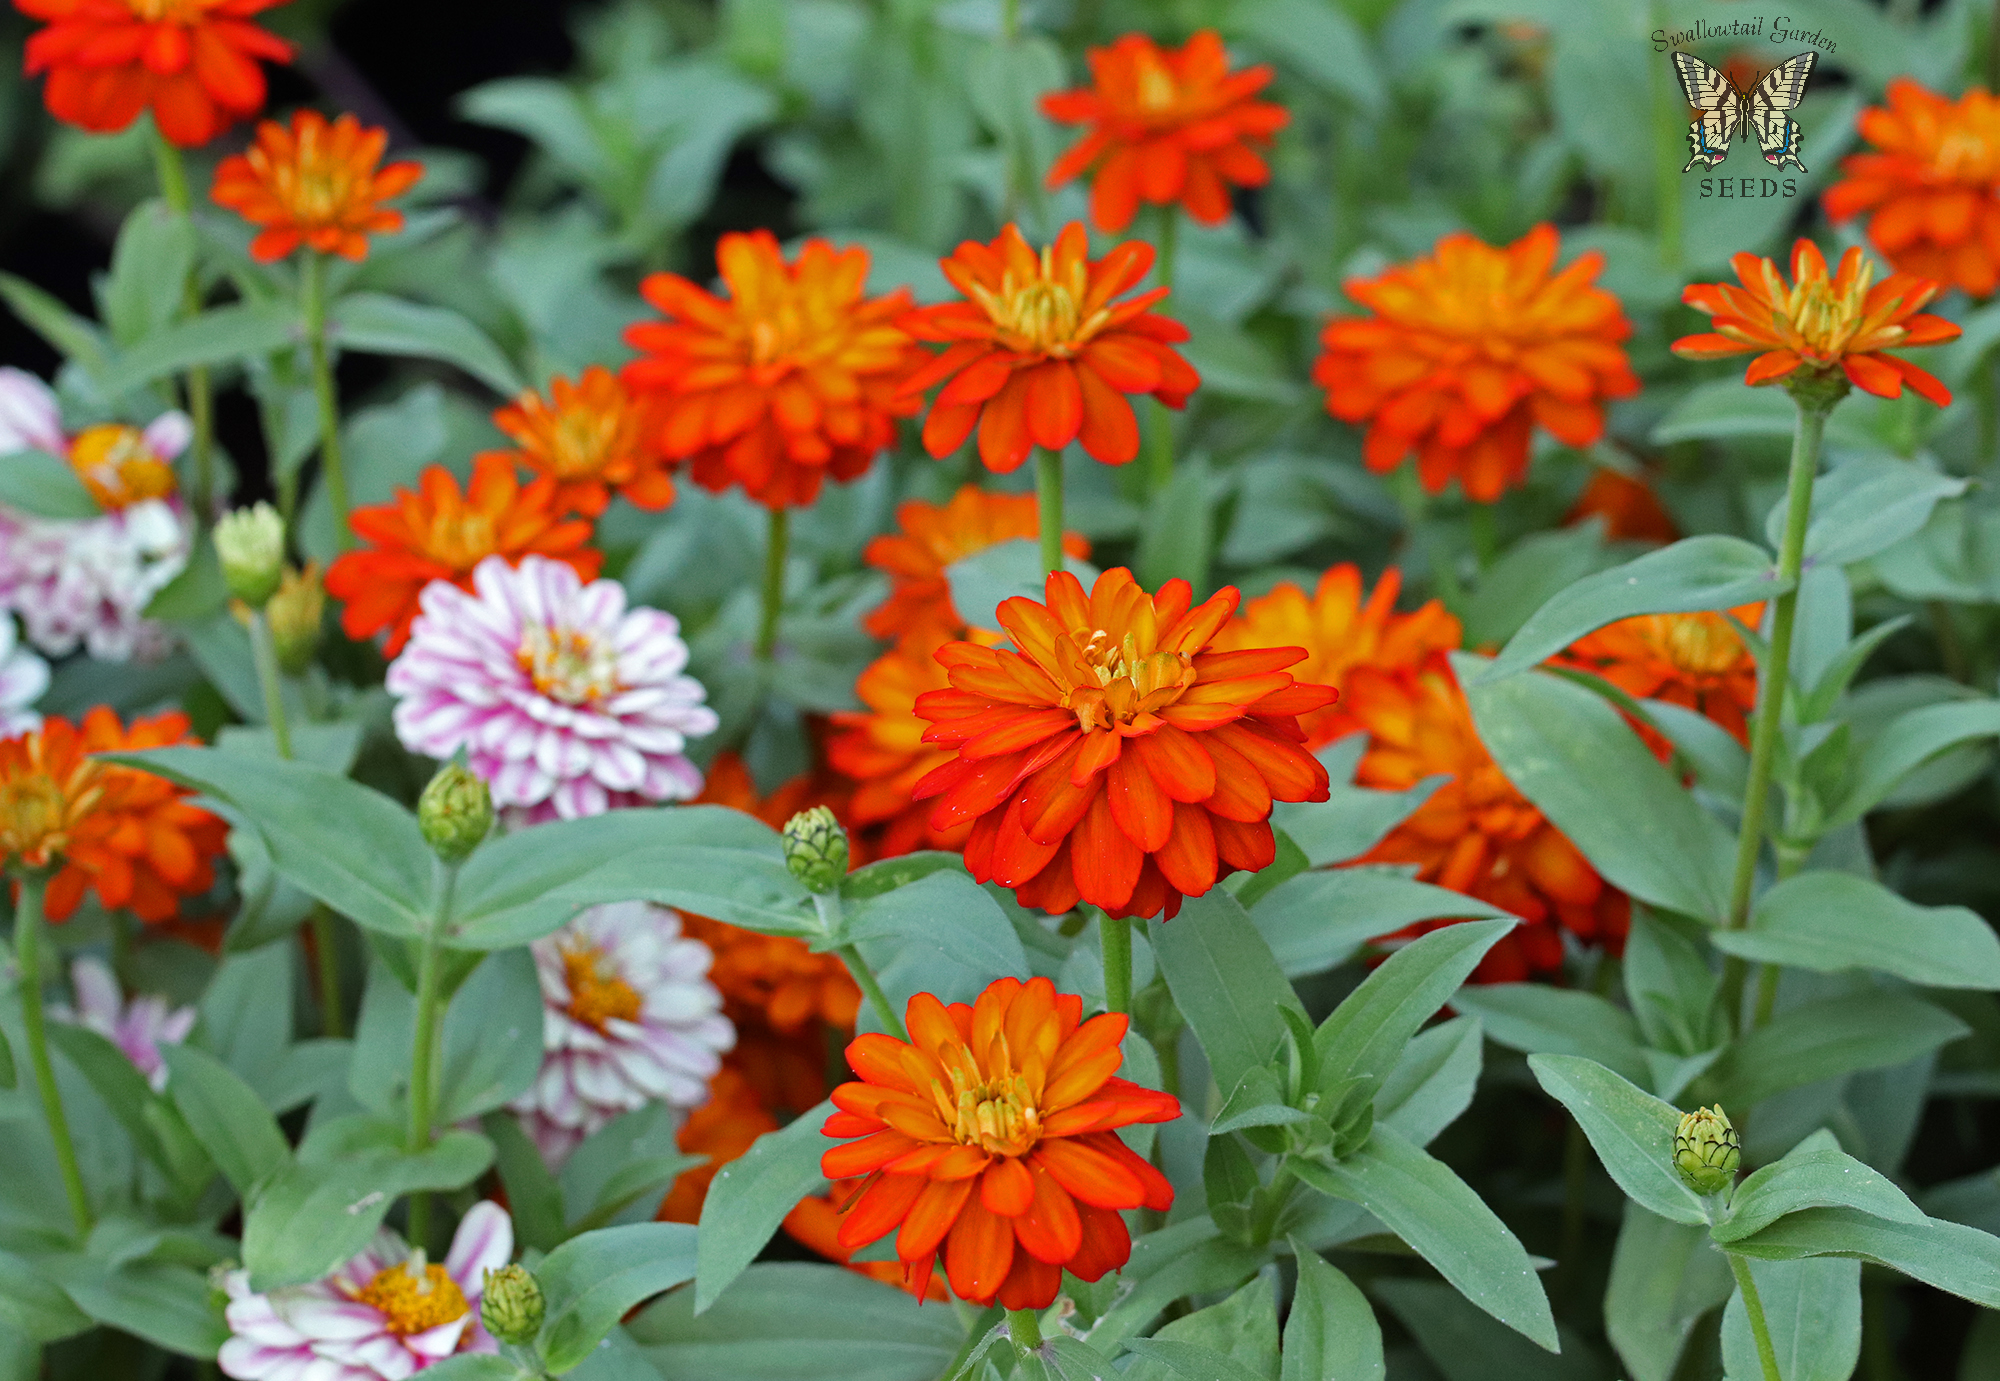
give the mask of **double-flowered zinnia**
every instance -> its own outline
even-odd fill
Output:
[[[700,683],[684,674],[689,654],[671,614],[648,608],[627,609],[624,587],[607,579],[584,584],[570,565],[530,555],[516,568],[493,556],[474,569],[472,593],[440,580],[425,588],[409,642],[387,672],[386,687],[398,699],[393,722],[406,748],[444,761],[464,749],[469,767],[491,787],[493,802],[517,823],[595,815],[614,808],[690,798],[701,789],[701,774],[684,754],[688,738],[711,734],[719,723]]]
[[[249,245],[252,257],[270,263],[292,254],[302,245],[315,252],[360,261],[366,258],[370,235],[399,231],[405,222],[401,212],[381,204],[412,188],[424,174],[421,163],[402,161],[380,165],[388,143],[385,129],[363,127],[351,113],[331,122],[314,110],[299,110],[288,125],[263,121],[248,152],[225,159],[217,168],[210,196],[217,204],[233,210],[262,229]]]
[[[1090,595],[1067,571],[1047,576],[1044,603],[1014,596],[997,613],[1018,652],[959,641],[938,650],[951,686],[919,697],[916,713],[933,724],[925,740],[952,747],[956,755],[916,786],[917,800],[936,799],[929,823],[940,831],[972,821],[964,858],[974,878],[1011,887],[1022,904],[1062,914],[1084,900],[1116,916],[1174,916],[1184,896],[1198,896],[1235,870],[1257,871],[1273,862],[1272,802],[1327,800],[1328,772],[1306,749],[1298,719],[1335,701],[1334,688],[1297,681],[1286,669],[1307,655],[1299,647],[1215,651],[1209,645],[1236,609],[1240,594],[1229,586],[1195,608],[1189,583],[1176,578],[1149,596],[1124,568],[1102,574]]]
[[[1083,1021],[1081,997],[1057,993],[1050,980],[1003,978],[990,985],[971,1006],[919,992],[906,1006],[909,1040],[864,1033],[845,1052],[858,1080],[837,1087],[825,1135],[852,1139],[822,1155],[821,1170],[832,1180],[871,1176],[867,1186],[846,1204],[837,1242],[852,1251],[895,1231],[895,1253],[913,1280],[926,1281],[940,1252],[953,1294],[965,1301],[1017,1309],[1043,1309],[1055,1299],[1064,1271],[1091,1282],[1126,1263],[1131,1245],[1121,1210],[1171,1208],[1174,1190],[1162,1174],[1120,1140],[1117,1127],[1173,1120],[1181,1111],[1175,1098],[1116,1077],[1129,1018],[1111,1012]]]
[[[533,473],[556,481],[555,507],[595,518],[604,512],[614,492],[642,509],[656,511],[670,505],[675,494],[668,461],[660,449],[653,409],[626,389],[618,377],[602,366],[591,365],[575,384],[560,375],[552,379],[548,398],[529,390],[493,414],[493,423],[517,445],[506,456]]]

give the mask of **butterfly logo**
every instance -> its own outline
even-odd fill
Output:
[[[1671,54],[1681,85],[1697,117],[1689,126],[1688,139],[1693,154],[1683,172],[1702,162],[1712,168],[1725,161],[1732,138],[1742,129],[1754,130],[1766,161],[1778,167],[1790,165],[1807,172],[1798,157],[1801,144],[1800,126],[1788,114],[1799,106],[1818,54],[1812,50],[1785,61],[1763,76],[1747,93],[1737,89],[1723,72],[1688,53],[1677,51]]]

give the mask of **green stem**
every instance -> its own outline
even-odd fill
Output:
[[[1063,475],[1061,453],[1036,447],[1036,489],[1038,505],[1040,550],[1045,574],[1063,569],[1062,535],[1063,531]]]
[[[1589,1186],[1588,1169],[1590,1152],[1587,1138],[1579,1123],[1571,1117],[1566,1128],[1563,1161],[1564,1199],[1561,1223],[1561,1245],[1557,1271],[1565,1287],[1578,1278],[1587,1227],[1586,1200]]]
[[[43,901],[47,877],[40,873],[16,873],[19,885],[14,932],[15,955],[18,968],[23,1025],[30,1062],[49,1128],[79,1242],[88,1237],[94,1221],[68,1123],[48,1053],[42,993],[41,952],[44,928]]]
[[[350,501],[341,450],[338,398],[327,341],[324,256],[308,248],[301,263],[302,307],[310,351],[321,436],[320,454],[323,476],[334,511],[336,543],[341,550],[351,549],[355,544],[349,521]]]
[[[274,643],[264,611],[256,608],[250,614],[249,633],[254,665],[261,689],[268,722],[273,734],[278,756],[286,761],[294,758],[282,694],[282,687]]]
[[[458,870],[457,864],[446,864],[443,894],[424,938],[420,957],[409,1093],[409,1117],[405,1149],[413,1155],[427,1148],[431,1142],[442,1011],[442,940],[449,921]],[[410,1195],[407,1239],[413,1247],[427,1247],[429,1238],[429,1199],[420,1192]]]
[[[759,629],[755,647],[757,661],[768,663],[773,659],[784,597],[785,575],[789,543],[789,509],[774,506],[770,511]]]
[[[1470,505],[1468,526],[1479,568],[1482,572],[1492,565],[1499,553],[1499,541],[1496,518],[1492,503],[1475,502]]]
[[[900,1040],[909,1040],[907,1031],[884,991],[854,944],[839,946],[837,952],[866,998],[886,1031]]]
[[[1778,1365],[1763,1307],[1747,1259],[1729,1252],[1727,1258],[1744,1302],[1763,1375],[1763,1381],[1783,1381]]]
[[[1153,422],[1148,455],[1148,487],[1153,494],[1164,491],[1172,481],[1175,461],[1171,409],[1156,398],[1153,404]],[[1172,291],[1174,286],[1177,249],[1178,207],[1174,202],[1161,206],[1156,263],[1156,286]]]
[[[1026,1358],[1040,1348],[1043,1341],[1037,1312],[1033,1310],[1008,1310],[1006,1317],[1009,1336],[1019,1357]]]
[[[188,371],[184,385],[193,435],[191,443],[194,471],[191,499],[196,521],[206,527],[212,512],[214,495],[213,438],[213,390],[207,366],[195,366]],[[181,150],[155,129],[154,147],[156,173],[162,197],[172,212],[191,223],[192,201]],[[200,313],[202,302],[197,271],[191,268],[183,293],[185,311],[191,316]]]
[[[342,1002],[339,962],[333,914],[324,905],[315,905],[310,914],[310,923],[316,959],[316,973],[321,1012],[322,1036],[331,1039],[340,1039],[346,1035]]]
[[[1107,1012],[1129,1013],[1131,1009],[1132,962],[1132,943],[1129,919],[1102,915],[1099,921],[1099,927]]]
[[[1434,592],[1450,611],[1463,610],[1465,594],[1450,553],[1441,541],[1434,540],[1426,533],[1425,522],[1429,500],[1413,460],[1397,466],[1392,473],[1391,482],[1405,517],[1406,536],[1409,542],[1422,547],[1428,559]]]
[[[1781,966],[1774,963],[1759,964],[1757,971],[1758,979],[1754,1013],[1752,1021],[1753,1028],[1760,1028],[1767,1024],[1773,1015],[1781,974]],[[1803,869],[1809,851],[1781,843],[1776,848],[1776,881],[1783,882],[1794,876]],[[1786,791],[1791,792],[1789,784]]]

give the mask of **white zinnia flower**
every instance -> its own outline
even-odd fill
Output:
[[[43,717],[31,708],[49,686],[50,674],[47,663],[28,648],[20,646],[12,619],[0,612],[0,739],[32,731],[40,725]]]

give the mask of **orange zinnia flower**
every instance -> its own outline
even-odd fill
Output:
[[[1715,359],[1754,352],[1744,380],[1754,387],[1800,376],[1830,377],[1836,369],[1862,390],[1887,398],[1900,397],[1904,384],[1941,407],[1950,404],[1951,392],[1928,371],[1884,351],[1951,341],[1962,333],[1958,325],[1920,310],[1940,291],[1939,283],[1899,273],[1872,287],[1875,267],[1857,246],[1846,250],[1832,279],[1818,246],[1802,237],[1794,243],[1790,286],[1772,261],[1744,252],[1732,257],[1731,264],[1743,286],[1698,283],[1684,288],[1683,301],[1710,316],[1716,331],[1680,338],[1670,348],[1685,359]]]
[[[49,25],[27,40],[24,71],[30,76],[47,71],[45,103],[56,118],[94,133],[121,131],[143,110],[150,108],[161,134],[178,147],[202,146],[236,121],[257,113],[266,99],[266,82],[257,59],[284,62],[292,58],[292,46],[255,25],[249,18],[283,0],[15,0],[17,10]]]
[[[929,773],[953,760],[954,752],[925,742],[929,725],[915,710],[922,694],[950,689],[947,671],[934,655],[952,636],[932,630],[912,633],[867,667],[856,680],[855,695],[869,708],[862,712],[837,712],[831,718],[839,731],[829,738],[826,749],[829,765],[856,783],[846,811],[855,831],[866,831],[867,853],[874,858],[898,856],[921,848],[961,851],[973,826],[967,820],[939,830],[929,823],[934,807],[913,797],[916,787]]]
[[[1836,224],[1871,210],[1868,237],[1896,270],[1957,286],[1978,297],[1989,296],[2000,283],[2000,98],[1974,88],[1954,102],[1903,76],[1888,83],[1888,107],[1868,107],[1858,117],[1859,132],[1877,151],[1850,155],[1841,162],[1846,179],[1826,191],[1823,206]]]
[[[616,376],[602,366],[591,365],[575,384],[560,376],[551,380],[550,401],[529,390],[493,414],[494,424],[520,447],[506,455],[530,471],[556,480],[555,507],[595,518],[604,511],[614,490],[640,508],[655,512],[668,506],[675,496],[669,463],[657,448],[657,430],[650,409],[630,395]]]
[[[909,1278],[904,1267],[889,1261],[852,1261],[855,1249],[841,1245],[839,1234],[846,1208],[868,1183],[863,1177],[836,1181],[826,1196],[809,1196],[801,1200],[782,1221],[783,1228],[794,1240],[848,1269],[902,1289],[922,1299],[949,1297],[948,1284],[943,1274],[933,1267],[928,1282],[918,1283]]]
[[[1005,978],[990,985],[973,1005],[946,1004],[921,992],[906,1005],[910,1041],[864,1033],[845,1052],[859,1080],[835,1088],[826,1136],[856,1139],[823,1154],[821,1169],[832,1180],[871,1175],[871,1182],[846,1207],[838,1244],[854,1250],[896,1230],[896,1254],[916,1280],[927,1280],[940,1248],[953,1294],[966,1301],[1015,1309],[1046,1307],[1055,1298],[1063,1270],[1093,1282],[1129,1259],[1130,1239],[1119,1210],[1171,1207],[1173,1186],[1116,1136],[1121,1125],[1174,1120],[1181,1110],[1174,1098],[1115,1077],[1129,1018],[1112,1012],[1083,1021],[1080,997],[1057,993],[1049,980]]]
[[[1189,584],[1177,578],[1149,597],[1123,567],[1101,575],[1089,597],[1067,571],[1046,577],[1046,605],[1016,596],[1000,605],[999,620],[1020,652],[957,642],[938,650],[952,687],[919,696],[916,713],[933,723],[924,740],[953,746],[957,755],[917,784],[916,799],[939,798],[929,823],[939,831],[974,821],[964,854],[973,878],[1013,888],[1022,904],[1060,914],[1087,900],[1115,916],[1175,916],[1184,896],[1200,896],[1231,871],[1263,869],[1276,855],[1268,818],[1273,801],[1327,800],[1329,775],[1304,746],[1298,718],[1335,700],[1332,687],[1297,682],[1285,669],[1307,656],[1300,648],[1209,651],[1209,644],[1236,609],[1240,592],[1229,586],[1195,609]]]
[[[1503,250],[1459,231],[1439,239],[1433,255],[1345,285],[1346,295],[1374,312],[1371,317],[1337,318],[1328,324],[1312,377],[1327,390],[1327,411],[1350,424],[1369,423],[1363,455],[1370,470],[1388,472],[1414,450],[1423,488],[1437,494],[1456,475],[1468,498],[1489,503],[1526,478],[1531,430],[1538,424],[1566,445],[1587,447],[1604,432],[1602,400],[1632,395],[1640,388],[1620,343],[1632,333],[1616,296],[1593,285],[1604,259],[1594,250],[1554,273],[1560,239],[1546,222]]]
[[[1400,570],[1387,568],[1364,603],[1360,570],[1350,562],[1328,568],[1310,599],[1298,585],[1281,581],[1267,594],[1244,604],[1241,615],[1225,626],[1213,644],[1221,651],[1290,646],[1305,648],[1306,659],[1292,671],[1298,678],[1332,686],[1343,692],[1343,700],[1298,717],[1309,749],[1315,750],[1360,728],[1344,700],[1349,678],[1357,674],[1402,672],[1415,669],[1435,653],[1460,646],[1460,624],[1435,598],[1408,615],[1395,612],[1401,581]]]
[[[1418,865],[1417,878],[1502,907],[1526,921],[1491,950],[1474,975],[1476,982],[1506,982],[1560,969],[1563,951],[1558,927],[1619,949],[1629,924],[1629,900],[1600,878],[1583,855],[1508,781],[1481,742],[1468,705],[1448,665],[1440,658],[1415,675],[1361,679],[1350,691],[1351,712],[1372,736],[1355,777],[1361,786],[1405,791],[1429,776],[1446,773],[1450,778],[1360,862]],[[1413,934],[1436,927],[1433,921],[1402,933]]]
[[[1595,673],[1637,699],[1657,699],[1684,706],[1710,718],[1747,746],[1746,716],[1755,709],[1758,688],[1756,658],[1730,619],[1715,611],[1634,616],[1607,626],[1575,642],[1557,661]],[[1744,627],[1758,627],[1764,606],[1755,602],[1729,611]],[[1670,755],[1670,745],[1654,732],[1641,726],[1642,735],[1663,760]]]
[[[205,893],[214,883],[213,860],[224,848],[229,828],[220,818],[190,803],[190,792],[154,774],[97,760],[93,754],[139,751],[191,741],[187,716],[176,711],[134,720],[127,729],[107,706],[90,709],[80,726],[53,715],[37,730],[0,742],[0,866],[12,862],[32,868],[56,867],[44,900],[48,917],[58,922],[71,915],[88,889],[109,909],[128,909],[145,922],[164,922],[176,916],[181,897]]]
[[[1096,164],[1091,213],[1101,231],[1116,233],[1128,227],[1140,201],[1162,206],[1178,202],[1198,221],[1213,224],[1226,220],[1231,208],[1228,185],[1263,186],[1270,172],[1260,152],[1290,119],[1283,106],[1251,98],[1271,82],[1272,68],[1262,64],[1231,74],[1221,38],[1214,30],[1203,29],[1178,50],[1166,51],[1141,32],[1124,35],[1108,47],[1089,50],[1094,85],[1042,96],[1042,112],[1061,124],[1089,124],[1090,132],[1054,162],[1047,183],[1056,188]]]
[[[424,585],[445,579],[470,592],[473,570],[486,556],[499,555],[516,565],[522,557],[534,553],[570,564],[586,582],[596,577],[603,553],[587,548],[591,523],[569,516],[556,506],[556,481],[545,476],[523,488],[507,455],[491,452],[476,457],[471,482],[463,493],[449,470],[433,464],[422,473],[417,492],[398,488],[395,502],[354,508],[348,517],[355,534],[374,547],[341,554],[326,572],[326,592],[344,602],[341,623],[348,636],[360,640],[386,629],[385,653],[394,657],[406,642]]]
[[[227,158],[217,168],[210,197],[263,229],[250,243],[252,257],[264,263],[283,259],[302,244],[321,254],[337,254],[357,262],[366,258],[369,235],[399,231],[405,222],[401,212],[379,204],[410,189],[424,174],[421,163],[402,161],[377,168],[388,143],[386,130],[362,127],[352,114],[343,114],[330,123],[316,111],[302,109],[294,114],[289,128],[272,120],[261,123],[249,152]]]
[[[988,469],[1004,473],[1020,467],[1035,446],[1057,451],[1079,438],[1088,454],[1107,464],[1124,464],[1138,454],[1139,430],[1127,394],[1149,394],[1178,409],[1199,385],[1199,377],[1172,346],[1190,336],[1185,327],[1148,309],[1168,294],[1160,287],[1119,302],[1113,301],[1143,279],[1154,261],[1153,247],[1138,241],[1118,245],[1100,260],[1088,260],[1088,236],[1081,222],[1070,222],[1038,256],[1011,222],[991,244],[965,241],[940,267],[965,300],[918,309],[903,320],[919,340],[949,344],[947,349],[903,380],[902,392],[912,396],[946,380],[925,421],[922,440],[933,458],[949,455],[978,427],[978,453]]]
[[[1598,467],[1562,520],[1565,526],[1576,525],[1596,515],[1605,519],[1605,536],[1613,540],[1631,540],[1671,543],[1680,537],[1678,526],[1645,477],[1632,478],[1611,469]]]
[[[896,517],[900,532],[875,536],[863,550],[863,561],[891,577],[890,597],[864,620],[864,628],[878,638],[891,639],[909,636],[961,636],[967,622],[954,609],[945,571],[953,563],[1011,539],[1037,537],[1039,508],[1036,496],[992,493],[968,483],[944,506],[913,499],[898,506]],[[1063,550],[1080,559],[1088,556],[1091,544],[1078,533],[1064,533]]]
[[[723,235],[716,249],[717,265],[729,295],[721,299],[675,273],[653,273],[640,285],[644,297],[669,320],[630,326],[625,338],[645,355],[623,367],[626,384],[659,400],[660,440],[668,457],[689,461],[694,481],[717,493],[739,483],[750,497],[774,509],[811,504],[825,479],[854,480],[895,437],[895,419],[915,412],[914,402],[896,396],[896,384],[922,358],[897,320],[911,307],[907,288],[874,299],[864,296],[870,255],[860,246],[837,251],[824,239],[807,240],[794,264],[786,264],[774,235],[762,230]]]

